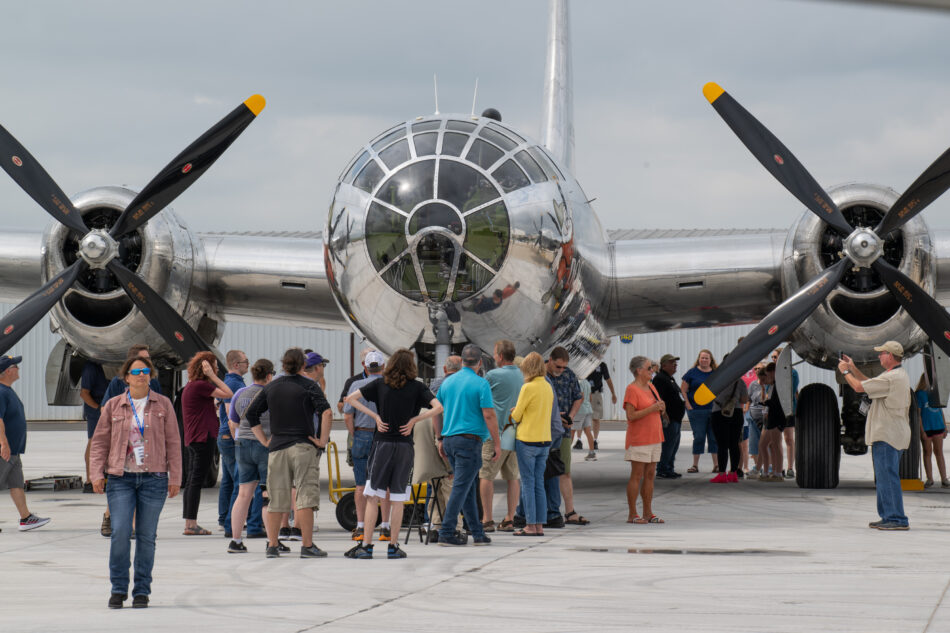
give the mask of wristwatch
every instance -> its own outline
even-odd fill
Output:
[[[850,370],[845,370],[840,373],[843,375],[847,375],[851,373]]]

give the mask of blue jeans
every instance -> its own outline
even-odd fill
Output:
[[[233,439],[225,439],[218,437],[217,444],[220,455],[221,469],[221,478],[219,486],[218,515],[218,524],[228,529],[230,525],[230,510],[238,493],[238,478],[235,451],[235,443]]]
[[[670,420],[668,424],[663,430],[664,436],[664,440],[661,447],[661,454],[659,462],[656,469],[658,474],[672,474],[674,471],[674,460],[680,444],[681,430],[682,422]]]
[[[120,477],[109,474],[106,494],[112,522],[109,563],[112,593],[127,595],[129,582],[130,553],[133,513],[135,516],[135,550],[133,596],[150,594],[157,527],[158,521],[168,493],[168,479],[166,473],[126,473]]]
[[[746,417],[748,424],[749,433],[748,437],[749,441],[749,455],[752,456],[758,455],[759,451],[759,443],[761,435],[761,431],[756,423],[747,412]]]
[[[472,439],[457,435],[443,437],[443,448],[454,474],[454,480],[450,496],[446,506],[439,534],[441,539],[453,536],[456,530],[460,510],[474,537],[483,537],[484,533],[479,515],[476,496],[477,492],[477,477],[482,464],[482,442],[480,438]]]
[[[265,532],[262,518],[263,500],[261,485],[266,485],[267,465],[268,453],[267,448],[255,440],[240,440],[235,443],[235,470],[237,477],[234,487],[235,492],[233,495],[234,499],[240,484],[255,481],[260,482],[254,492],[247,519],[247,534],[259,534]],[[232,523],[228,522],[225,527],[229,528]]]
[[[876,482],[877,502],[877,511],[882,520],[904,526],[910,525],[908,519],[904,513],[899,472],[899,464],[902,451],[895,448],[884,442],[879,441],[872,444],[872,458]]]
[[[351,451],[353,462],[353,466],[355,485],[359,487],[365,486],[367,475],[367,468],[374,437],[374,433],[358,430],[353,435],[353,439]]]
[[[532,446],[516,439],[515,448],[520,476],[521,499],[527,524],[542,524],[546,522],[547,508],[547,503],[544,485],[544,472],[550,445],[540,446]]]
[[[700,410],[698,409],[687,410],[687,415],[693,435],[692,455],[702,455],[708,442],[708,452],[712,454],[717,454],[718,448],[712,429],[710,421],[711,415],[711,409]]]

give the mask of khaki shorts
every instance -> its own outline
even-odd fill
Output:
[[[482,466],[479,472],[479,478],[491,481],[500,473],[505,481],[514,481],[519,480],[520,476],[516,455],[514,451],[502,450],[499,458],[496,463],[491,461],[494,451],[494,441],[491,439],[484,441],[482,449]]]
[[[296,509],[300,510],[308,508],[319,510],[320,488],[320,458],[322,451],[309,442],[298,444],[270,453],[268,459],[267,489],[270,501],[267,507],[267,511],[277,513],[290,512],[292,505],[291,489],[296,486]]]
[[[603,396],[602,392],[592,392],[590,395],[590,402],[593,412],[591,417],[596,420],[600,420],[603,419]]]
[[[659,461],[661,454],[661,443],[637,446],[632,446],[626,449],[624,459],[626,461],[632,461],[644,463],[655,463]]]
[[[571,475],[571,463],[572,441],[571,435],[568,435],[561,439],[560,450],[560,456],[565,468],[565,475]]]

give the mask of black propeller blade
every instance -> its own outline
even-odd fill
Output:
[[[899,228],[943,194],[950,186],[950,149],[948,149],[929,166],[901,196],[893,205],[875,230],[876,234],[883,238],[889,233]]]
[[[881,277],[890,292],[914,320],[945,353],[950,354],[950,316],[944,308],[934,299],[925,292],[921,287],[882,258],[880,258],[871,264]]]
[[[45,210],[58,221],[84,236],[89,230],[78,212],[65,194],[34,157],[4,128],[0,125],[0,164],[16,183]]]
[[[781,141],[776,137],[750,113],[716,83],[711,82],[704,85],[703,92],[709,102],[760,163],[805,206],[843,236],[849,235],[853,229],[829,196]]]
[[[847,269],[852,263],[849,258],[844,258],[836,264],[828,268],[777,307],[750,332],[697,390],[694,395],[695,402],[701,405],[711,402],[720,391],[730,385],[774,349],[792,333],[824,300],[839,282]]]
[[[187,361],[200,351],[210,351],[210,348],[175,309],[174,309],[141,278],[115,259],[107,263],[107,268],[118,278],[122,288],[146,317],[150,323],[181,358]]]
[[[110,231],[110,235],[118,237],[136,229],[159,212],[196,181],[226,150],[256,117],[266,104],[264,98],[258,94],[249,98],[207,131],[171,161],[136,197],[124,211]]]
[[[84,260],[79,259],[52,279],[9,312],[0,321],[0,354],[4,354],[9,350],[44,316],[72,285],[80,274],[88,267]]]

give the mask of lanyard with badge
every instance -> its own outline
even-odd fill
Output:
[[[140,466],[144,465],[145,450],[144,443],[144,431],[145,429],[144,420],[140,419],[129,390],[126,394],[130,404],[134,418],[135,424],[134,428],[138,431],[137,436],[133,433],[132,444],[132,449],[136,464]],[[145,396],[145,405],[147,405],[150,389]],[[143,418],[144,416],[145,407],[143,404]]]

